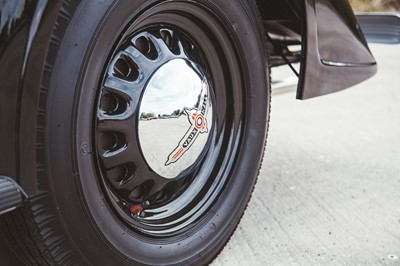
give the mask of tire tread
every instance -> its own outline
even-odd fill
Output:
[[[257,176],[254,183],[251,193],[245,208],[241,215],[238,219],[237,223],[234,229],[222,248],[219,251],[212,259],[210,263],[216,259],[222,252],[230,241],[232,237],[236,231],[243,217],[247,210],[249,204],[251,200],[255,187],[257,183],[261,168],[263,163],[267,142],[269,130],[269,126],[271,107],[271,96],[272,92],[271,85],[272,80],[271,79],[271,71],[269,62],[270,56],[269,47],[267,41],[267,37],[263,34],[262,38],[265,55],[265,60],[266,64],[265,69],[267,72],[267,88],[266,110],[267,114],[266,121],[266,132],[264,145],[260,163],[257,172]],[[254,18],[256,18],[259,32],[264,32],[264,27],[261,20],[261,15],[257,5],[256,1],[253,1],[253,4],[248,4],[250,9],[249,12],[253,12],[249,16],[254,15]]]

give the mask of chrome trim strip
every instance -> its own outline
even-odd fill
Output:
[[[325,65],[329,66],[342,67],[367,67],[371,66],[376,65],[376,62],[364,63],[354,63],[336,62],[327,60],[323,60],[322,58],[321,62]]]

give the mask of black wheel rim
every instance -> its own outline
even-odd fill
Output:
[[[94,120],[94,144],[96,152],[97,172],[113,210],[118,217],[135,231],[148,235],[161,237],[175,235],[195,228],[196,223],[210,214],[227,188],[233,173],[233,168],[240,143],[244,112],[244,93],[242,89],[242,71],[230,36],[215,15],[203,6],[185,2],[168,2],[153,7],[145,12],[128,27],[115,47],[105,68],[99,91]],[[209,82],[213,109],[213,119],[207,142],[197,161],[177,178],[167,179],[154,172],[147,163],[140,146],[138,131],[140,106],[146,85],[157,69],[174,59],[181,59],[192,63]],[[161,56],[159,51],[165,51],[169,56]]]

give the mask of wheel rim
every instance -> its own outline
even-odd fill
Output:
[[[196,221],[208,215],[225,189],[231,177],[233,165],[240,143],[243,112],[244,112],[241,71],[229,36],[217,20],[215,16],[203,7],[190,3],[163,3],[144,13],[133,25],[127,29],[111,55],[104,72],[99,91],[94,120],[94,144],[96,151],[97,171],[111,205],[117,216],[134,230],[152,236],[170,236],[193,228]],[[179,83],[175,100],[167,100],[158,107],[151,103],[160,99],[153,95],[169,93],[170,89],[167,85],[157,86],[157,80],[167,82],[164,76],[170,72],[170,78],[176,80],[182,73],[194,83],[188,93],[185,82]],[[155,151],[151,143],[155,138],[166,144]],[[171,131],[180,125],[182,129],[179,134],[168,137],[165,131]],[[168,124],[161,131],[153,130],[160,122]],[[186,106],[181,104],[178,113],[176,102],[189,102]],[[184,98],[191,93],[191,101]]]

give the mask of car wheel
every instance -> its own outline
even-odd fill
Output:
[[[47,65],[43,67],[42,86],[48,88],[45,108],[38,108],[45,116],[43,141],[37,140],[44,148],[44,153],[37,153],[36,161],[44,170],[37,175],[39,192],[31,197],[22,208],[2,218],[2,226],[8,239],[21,249],[20,256],[27,264],[160,265],[206,264],[217,256],[231,236],[244,212],[254,187],[263,155],[269,115],[270,83],[262,24],[254,1],[85,1],[75,5],[66,0],[58,19],[69,21],[55,25],[53,35],[59,35],[59,43],[48,47]]]

